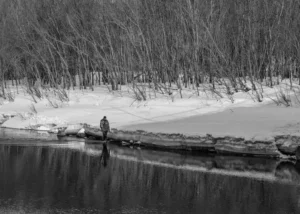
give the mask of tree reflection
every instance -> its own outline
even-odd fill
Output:
[[[80,151],[73,151],[69,149],[57,148],[14,146],[8,146],[0,145],[0,207],[21,207],[26,212],[31,213],[33,209],[48,212],[59,210],[72,213],[76,209],[84,213],[92,210],[105,213],[124,212],[137,213],[156,212],[163,213],[250,213],[296,213],[300,211],[298,204],[300,192],[298,185],[258,180],[248,178],[231,176],[158,166],[142,162],[118,159],[110,155],[107,145],[103,145],[99,161],[99,155],[88,155]]]

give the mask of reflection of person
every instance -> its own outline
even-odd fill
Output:
[[[101,161],[104,167],[106,167],[110,156],[110,153],[107,147],[107,144],[105,143],[103,143],[103,147],[102,152],[100,157],[100,161]]]
[[[108,121],[105,115],[102,120],[100,122],[100,127],[103,134],[103,140],[107,140],[107,134],[110,130],[109,122]]]

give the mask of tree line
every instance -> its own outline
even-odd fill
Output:
[[[0,76],[3,94],[6,80],[14,80],[14,84],[19,84],[18,80],[26,78],[28,87],[32,87],[36,81],[54,88],[62,87],[68,89],[78,86],[82,88],[92,87],[96,81],[111,85],[112,90],[117,90],[119,85],[128,84],[135,86],[140,82],[148,84],[155,90],[175,85],[180,89],[191,86],[197,88],[204,83],[209,84],[213,90],[217,84],[226,86],[228,94],[240,90],[249,90],[245,84],[248,79],[252,84],[252,89],[256,90],[256,81],[266,81],[271,86],[277,83],[280,78],[300,78],[300,2],[296,0],[195,0],[34,0],[0,0]],[[101,79],[94,78],[96,74],[101,72]],[[75,76],[79,76],[79,84],[75,80]]]

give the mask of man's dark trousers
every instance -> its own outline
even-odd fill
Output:
[[[107,135],[108,131],[102,131],[103,135],[103,140],[107,140]]]

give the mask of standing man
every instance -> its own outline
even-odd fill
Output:
[[[103,140],[107,140],[107,134],[110,130],[110,128],[108,120],[107,121],[106,116],[104,116],[102,120],[100,122],[100,128],[103,134]]]

